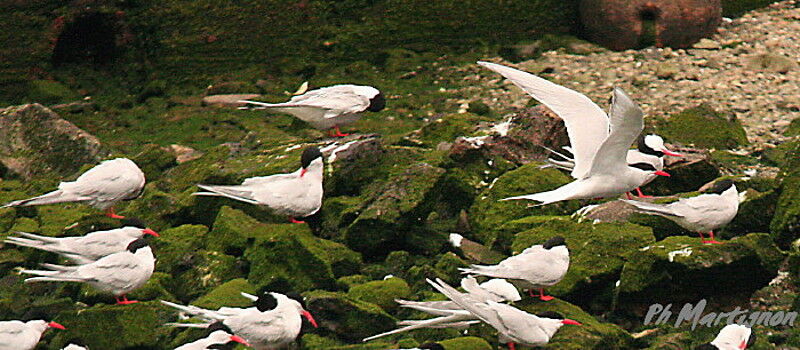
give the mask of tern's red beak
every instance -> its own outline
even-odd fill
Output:
[[[302,310],[301,314],[316,328],[318,328],[318,324],[317,323],[313,317],[308,311],[304,310]]]
[[[305,169],[304,167],[301,171],[300,177],[303,177],[304,175],[307,171],[306,167]]]
[[[744,339],[738,347],[739,349],[744,350],[747,348],[747,344],[745,340]]]
[[[54,322],[49,322],[47,327],[59,329],[61,330],[65,330],[66,328],[62,325],[58,323]]]
[[[574,320],[568,319],[564,319],[563,321],[562,319],[562,324],[569,325],[582,325],[581,323]]]
[[[666,149],[663,149],[660,151],[666,155],[676,157],[683,157],[683,155],[678,153],[673,152]]]
[[[148,228],[144,228],[142,232],[147,235],[147,234],[151,235],[155,237],[160,237],[160,235],[155,231],[151,229]]]
[[[234,335],[230,337],[230,340],[244,345],[250,347],[252,346],[248,343],[242,338],[238,336]]]
[[[664,171],[656,171],[655,174],[661,176],[669,177],[672,176],[668,173]]]

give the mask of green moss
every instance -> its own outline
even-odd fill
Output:
[[[499,237],[496,230],[504,224],[509,221],[531,215],[547,215],[571,213],[579,208],[577,201],[567,201],[539,207],[528,207],[534,202],[523,200],[499,201],[503,198],[551,190],[570,182],[570,178],[558,170],[552,169],[539,169],[540,163],[530,163],[506,173],[499,177],[493,185],[479,195],[469,210],[469,218],[477,238],[486,245],[498,247],[507,247],[510,242],[507,237]]]
[[[29,101],[47,105],[61,103],[72,102],[80,99],[80,96],[61,83],[55,81],[43,80],[33,80],[29,82],[28,97]]]
[[[582,326],[566,325],[561,327],[545,348],[562,350],[571,349],[628,349],[633,348],[633,339],[630,334],[619,326],[613,324],[600,322],[577,306],[560,300],[555,300],[545,303],[532,299],[528,299],[516,304],[520,309],[530,313],[537,314],[547,311],[557,312],[566,318],[581,322]]]
[[[383,280],[369,282],[352,287],[347,293],[348,297],[358,300],[368,302],[379,306],[388,312],[396,310],[398,306],[394,299],[406,299],[411,295],[411,290],[408,284],[402,278],[393,277]]]
[[[156,144],[147,144],[141,152],[132,158],[132,159],[142,170],[145,174],[146,179],[149,181],[157,180],[165,170],[177,165],[175,156],[171,153]]]
[[[363,338],[393,329],[396,320],[376,305],[353,299],[342,293],[338,293],[316,290],[305,293],[307,308],[314,316],[320,325],[321,329],[334,334],[339,338],[351,342],[360,342]]]
[[[470,336],[449,339],[439,342],[446,350],[491,350],[492,348],[490,344],[487,341],[477,337]]]
[[[782,180],[779,190],[780,194],[778,200],[774,217],[770,225],[770,232],[775,240],[780,246],[785,248],[791,242],[799,237],[798,232],[800,232],[800,160],[800,143],[795,143],[793,147],[788,151],[786,156],[787,162],[785,166],[781,168],[780,176]]]
[[[248,307],[252,306],[252,301],[242,296],[241,292],[252,294],[256,293],[256,288],[246,280],[241,278],[237,278],[226,282],[220,285],[201,297],[192,302],[193,305],[203,308],[216,310],[221,307]]]
[[[714,110],[710,107],[705,105],[688,109],[673,115],[666,121],[661,120],[656,123],[655,131],[667,139],[677,143],[692,144],[698,147],[713,149],[732,149],[748,144],[747,136],[739,121]]]
[[[800,118],[796,118],[791,121],[791,122],[784,133],[785,136],[800,136]]]
[[[722,15],[726,17],[734,17],[739,16],[750,10],[756,9],[768,6],[772,1],[768,0],[723,0],[722,3],[723,10]]]
[[[629,256],[621,274],[619,286],[617,290],[617,312],[631,312],[641,317],[648,306],[653,303],[667,304],[672,303],[680,305],[685,302],[696,302],[701,299],[707,299],[711,305],[750,296],[754,291],[764,286],[776,275],[779,263],[784,257],[766,233],[754,233],[719,244],[701,244],[697,238],[681,237],[671,237],[635,252]],[[745,275],[740,271],[749,271]]]

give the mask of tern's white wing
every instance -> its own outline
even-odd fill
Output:
[[[571,147],[575,156],[575,165],[571,175],[576,178],[581,178],[590,168],[595,154],[609,133],[609,123],[607,114],[586,96],[575,91],[543,79],[532,74],[497,64],[486,62],[477,63],[504,76],[537,100],[552,110],[563,119],[568,131]]]
[[[105,161],[84,173],[73,182],[63,182],[59,185],[59,189],[66,192],[86,197],[92,197],[94,202],[102,202],[117,201],[131,198],[139,193],[144,186],[145,182],[145,178],[143,173],[134,162],[125,158],[119,158]]]
[[[733,324],[724,327],[710,344],[715,346],[721,350],[741,350],[741,344],[752,345],[750,339],[752,332],[750,328],[743,325]]]
[[[300,106],[305,106],[321,108],[329,110],[336,111],[336,113],[326,113],[325,118],[335,117],[340,114],[347,113],[357,113],[362,112],[370,106],[370,101],[367,97],[356,93],[354,85],[337,85],[310,91],[302,95],[295,96],[286,104],[292,104]]]
[[[587,178],[589,173],[594,174],[619,175],[625,172],[627,165],[627,157],[628,151],[637,138],[641,133],[644,127],[642,110],[637,106],[623,90],[615,87],[613,96],[612,109],[610,116],[611,126],[611,132],[597,151],[592,161],[590,171],[583,176]],[[578,166],[576,153],[576,170]]]
[[[485,303],[477,301],[469,296],[468,294],[462,293],[450,286],[445,282],[437,278],[436,282],[427,279],[428,283],[457,304],[474,315],[474,316],[498,330],[501,333],[506,333],[507,329],[503,321],[499,319],[498,314]]]

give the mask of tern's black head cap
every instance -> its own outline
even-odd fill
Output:
[[[122,223],[123,227],[129,226],[130,227],[134,227],[138,228],[143,229],[147,228],[147,225],[141,219],[134,217],[127,217],[123,219],[122,218]]]
[[[374,112],[378,112],[384,109],[386,104],[386,101],[384,96],[381,91],[377,95],[370,99],[370,104],[367,108],[367,111]]]
[[[563,237],[559,236],[554,236],[547,241],[541,246],[546,249],[550,249],[557,246],[566,246],[565,240]]]
[[[305,302],[305,298],[300,294],[296,292],[289,292],[285,294],[287,297],[296,301],[301,304],[301,305],[304,309],[306,306]]]
[[[646,143],[646,138],[647,137],[643,136],[638,139],[638,145],[637,147],[638,151],[644,154],[653,155],[659,157],[663,157],[664,153],[658,150],[656,150],[652,148],[648,145]]]
[[[729,179],[725,179],[714,183],[714,184],[709,191],[709,193],[721,194],[732,186],[734,185],[734,184],[733,180]]]
[[[537,318],[538,317],[563,320],[564,316],[556,312],[552,311],[546,311],[541,313],[537,314]]]
[[[208,326],[206,329],[207,330],[206,335],[207,336],[216,331],[221,330],[229,334],[234,334],[232,330],[228,327],[221,321],[217,321]]]
[[[441,344],[435,343],[426,343],[419,346],[418,349],[440,350],[445,350],[443,346]]]
[[[127,246],[126,250],[132,253],[136,253],[137,250],[141,248],[148,247],[149,245],[148,241],[145,239],[141,238],[133,241]]]
[[[263,312],[275,309],[277,307],[278,301],[271,293],[266,292],[261,294],[258,298],[255,303],[256,308],[260,311]]]
[[[650,171],[655,172],[658,170],[652,164],[643,162],[639,162],[641,163],[629,164],[630,167],[637,168],[644,171]]]
[[[310,165],[312,161],[323,156],[320,150],[316,147],[309,147],[304,150],[301,157],[301,164],[302,168],[306,168]]]

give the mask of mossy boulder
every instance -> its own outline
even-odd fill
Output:
[[[719,235],[726,239],[746,234],[752,232],[769,232],[771,222],[777,209],[777,205],[779,196],[777,191],[773,190],[769,190],[765,192],[761,192],[751,189],[747,189],[745,196],[745,200],[739,204],[739,208],[737,214],[731,222],[719,231]]]
[[[779,265],[784,258],[783,254],[773,243],[768,234],[760,233],[753,233],[726,241],[722,244],[701,244],[698,238],[682,237],[670,237],[636,251],[628,257],[621,274],[616,296],[617,313],[623,314],[627,313],[642,317],[651,304],[658,303],[665,305],[669,303],[681,305],[686,302],[695,303],[702,299],[707,299],[710,305],[723,305],[747,300],[753,292],[763,287],[776,276]]]
[[[438,342],[440,344],[447,350],[492,350],[492,346],[484,339],[472,336],[466,336],[457,338],[449,339]]]
[[[67,345],[72,339],[82,339],[84,345],[90,348],[113,350],[153,348],[169,340],[173,328],[160,326],[174,319],[174,312],[157,301],[150,301],[125,306],[111,305],[102,305],[79,310],[62,312],[55,319],[66,327],[66,330],[57,332],[50,343],[50,349],[59,349]]]
[[[661,120],[656,122],[655,130],[658,134],[671,141],[708,149],[733,149],[748,144],[746,133],[740,122],[734,118],[715,110],[707,105],[700,105],[669,116],[668,120]]]
[[[584,311],[580,307],[558,299],[544,303],[535,299],[528,299],[515,305],[524,311],[534,314],[538,314],[548,311],[557,312],[566,318],[575,320],[583,324],[581,326],[569,325],[562,326],[547,345],[542,348],[546,349],[570,350],[587,349],[633,349],[633,339],[629,333],[619,326],[608,323],[603,323]]]
[[[497,229],[507,222],[531,215],[555,215],[571,213],[579,208],[578,201],[566,201],[544,206],[532,207],[533,201],[522,200],[500,201],[504,198],[552,190],[571,181],[569,176],[556,169],[540,169],[541,163],[530,163],[502,175],[487,189],[478,196],[469,211],[469,217],[476,239],[491,247],[507,247],[510,243],[506,237],[498,237]]]
[[[394,299],[407,299],[411,294],[411,290],[409,286],[403,279],[395,277],[391,277],[387,279],[378,281],[373,281],[351,287],[346,295],[353,299],[371,303],[379,306],[388,312],[396,310],[398,306]]]
[[[370,257],[384,256],[394,250],[403,249],[409,236],[429,234],[422,224],[433,208],[434,200],[438,194],[434,189],[446,170],[426,163],[419,163],[411,166],[401,173],[392,177],[380,188],[375,190],[368,205],[361,211],[359,217],[346,229],[345,240],[347,246]],[[417,249],[426,247],[416,246]],[[441,239],[440,245],[444,243]]]
[[[252,301],[242,296],[241,292],[252,294],[256,294],[256,288],[246,280],[242,278],[237,278],[226,282],[220,285],[201,297],[192,302],[193,305],[203,308],[216,310],[221,307],[249,307],[253,305]]]
[[[80,99],[79,95],[60,82],[47,80],[33,80],[29,82],[28,98],[31,102],[40,103],[46,105],[70,102]]]
[[[655,239],[650,228],[628,223],[605,223],[577,222],[567,217],[547,216],[534,216],[511,222],[519,227],[527,226],[527,229],[515,235],[511,250],[516,254],[533,245],[540,244],[557,235],[564,237],[570,252],[570,267],[563,280],[551,287],[547,288],[547,292],[586,307],[593,307],[599,310],[607,309],[611,303],[613,286],[618,279],[628,257],[643,247],[653,244]]]
[[[159,178],[165,170],[177,165],[176,159],[175,155],[158,145],[154,144],[149,144],[144,146],[143,150],[131,159],[143,170],[147,181],[153,181]]]
[[[787,162],[785,166],[781,168],[780,176],[782,180],[779,190],[780,194],[778,200],[774,217],[770,225],[770,232],[775,240],[780,246],[785,248],[794,240],[800,237],[800,159],[800,143],[794,143],[793,147],[788,151],[786,156]]]
[[[339,338],[352,342],[357,342],[366,337],[390,330],[394,327],[396,320],[377,305],[353,299],[342,293],[315,290],[302,294],[306,299],[307,308],[314,316],[322,331],[334,334]]]

